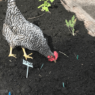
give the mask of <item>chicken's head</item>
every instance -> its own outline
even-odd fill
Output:
[[[54,56],[47,56],[49,62],[50,61],[54,61],[56,64],[56,61],[58,57],[58,54],[55,50],[54,52]]]

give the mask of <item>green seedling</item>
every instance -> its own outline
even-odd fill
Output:
[[[42,64],[40,69],[42,69],[42,68],[44,64]]]
[[[79,59],[79,55],[77,55],[74,53],[75,56],[77,60]]]
[[[78,61],[79,55],[77,55],[76,59],[77,58]]]
[[[31,63],[27,61],[26,62],[23,58],[23,64],[27,66],[26,78],[28,78],[29,67],[32,67],[33,69],[33,63]]]
[[[65,87],[64,82],[62,82],[63,87]]]
[[[48,6],[49,7],[52,5],[48,2],[50,1],[52,3],[55,1],[53,0],[40,0],[38,1],[43,1],[45,2],[41,5],[37,7],[39,8],[43,8],[40,10],[43,11],[49,12]]]
[[[74,27],[76,23],[76,20],[74,14],[72,18],[70,19],[72,20],[68,20],[70,21],[65,20],[66,25],[69,29],[72,35],[74,36],[75,35],[74,31],[75,31]]]

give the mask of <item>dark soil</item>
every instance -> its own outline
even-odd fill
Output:
[[[94,38],[87,34],[87,31],[84,26],[83,22],[77,21],[75,28],[75,29],[79,31],[76,36],[72,36],[65,25],[65,19],[69,20],[74,14],[69,12],[65,10],[63,6],[61,5],[59,0],[55,0],[51,7],[49,9],[51,13],[52,14],[44,12],[43,12],[37,8],[42,3],[37,0],[16,0],[17,5],[20,10],[27,20],[37,25],[42,29],[44,34],[47,39],[48,37],[48,43],[52,51],[56,51],[59,53],[59,57],[57,61],[57,63],[51,62],[49,62],[47,58],[37,52],[28,50],[26,49],[27,54],[28,54],[32,52],[33,61],[32,59],[28,59],[28,61],[33,63],[34,68],[29,68],[29,75],[27,79],[26,76],[26,72],[27,68],[26,66],[22,64],[23,58],[24,60],[23,53],[21,47],[17,47],[13,50],[13,54],[16,54],[17,58],[16,59],[12,57],[8,57],[9,51],[9,46],[6,40],[3,39],[2,32],[3,22],[6,14],[7,4],[7,2],[3,1],[0,2],[0,54],[0,94],[3,90],[4,95],[8,95],[9,90],[10,91],[12,95],[94,95],[95,93],[95,38]],[[66,54],[67,56],[59,52],[60,51]],[[41,64],[44,64],[41,70],[40,67],[43,65]],[[40,15],[44,13],[46,13],[44,15],[40,16]],[[32,19],[28,19],[31,18],[36,17],[37,18]],[[78,54],[79,58],[77,59],[76,57]],[[62,85],[63,81],[65,86]]]

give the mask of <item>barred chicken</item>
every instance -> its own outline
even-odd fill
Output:
[[[16,59],[16,55],[12,53],[12,49],[13,50],[15,46],[21,46],[24,54],[23,56],[24,56],[27,61],[27,57],[28,58],[34,59],[29,55],[33,55],[32,54],[31,52],[28,56],[26,53],[25,48],[28,48],[26,49],[37,51],[43,55],[48,58],[49,61],[54,61],[55,63],[58,57],[58,54],[55,50],[54,53],[51,51],[47,43],[46,39],[43,34],[42,30],[37,26],[32,23],[31,23],[25,19],[23,15],[22,15],[20,11],[16,5],[16,1],[14,0],[8,0],[7,3],[7,8],[5,20],[3,25],[3,29],[2,33],[4,37],[7,41],[10,47],[10,52],[8,56],[11,57],[15,57]]]

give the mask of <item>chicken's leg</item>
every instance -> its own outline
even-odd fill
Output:
[[[24,48],[22,48],[24,55],[23,55],[27,61],[27,57],[28,58],[34,59],[33,58],[29,56],[30,55],[32,55],[32,53],[29,53],[31,54],[27,55]]]
[[[16,54],[12,54],[12,47],[10,45],[10,52],[8,56],[9,57],[15,57],[16,59]]]

